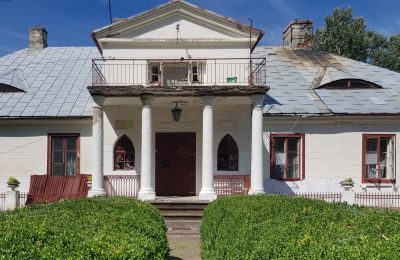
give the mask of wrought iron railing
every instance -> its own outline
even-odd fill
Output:
[[[129,86],[185,88],[189,87],[232,86],[266,86],[266,58],[260,58],[248,59],[242,58],[228,58],[224,59],[162,59],[156,60],[134,59],[93,59],[92,64],[92,86]]]

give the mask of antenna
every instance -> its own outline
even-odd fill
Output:
[[[113,22],[112,15],[111,0],[108,0],[109,14],[110,23],[112,24]]]

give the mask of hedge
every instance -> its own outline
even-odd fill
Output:
[[[0,258],[5,259],[127,259],[167,259],[169,250],[166,234],[166,228],[162,217],[157,209],[145,203],[126,198],[94,198],[87,199],[64,201],[55,203],[30,206],[11,212],[0,212]]]
[[[247,196],[219,199],[209,205],[205,211],[201,227],[201,255],[203,260],[234,259],[397,259],[400,255],[400,212],[347,205],[343,203],[328,203],[321,201],[286,196],[270,195],[263,196]]]

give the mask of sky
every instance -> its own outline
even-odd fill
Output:
[[[280,45],[282,41],[282,31],[292,19],[310,19],[314,21],[314,28],[321,28],[324,24],[324,18],[332,13],[334,7],[352,7],[355,15],[365,17],[369,29],[375,30],[387,36],[400,33],[400,0],[268,0],[190,0],[191,3],[226,16],[234,18],[248,24],[248,16],[253,19],[254,26],[265,31],[265,35],[260,45]],[[47,29],[49,46],[95,46],[89,34],[91,31],[109,24],[108,0],[0,0],[0,56],[28,47],[28,27],[35,25],[42,25]],[[113,17],[128,17],[147,10],[167,2],[167,0],[111,0]]]

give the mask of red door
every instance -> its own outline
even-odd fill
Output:
[[[195,195],[196,145],[196,133],[156,133],[156,192],[157,196],[193,196]]]

